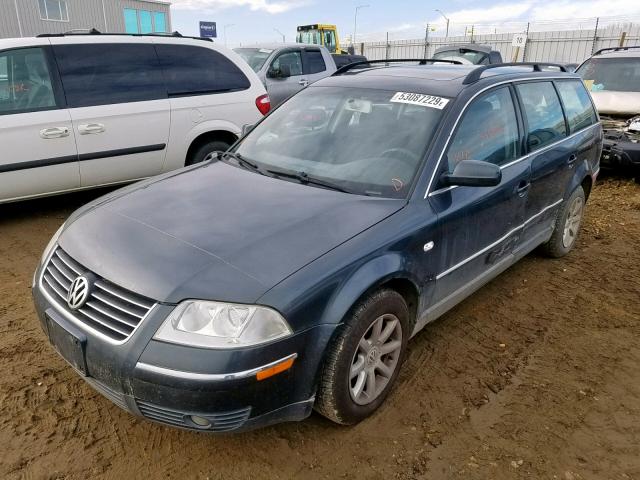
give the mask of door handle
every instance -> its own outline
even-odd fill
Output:
[[[70,133],[69,128],[65,127],[53,127],[51,128],[44,129],[40,131],[40,137],[44,139],[53,139],[67,137],[71,134]]]
[[[521,197],[524,197],[532,184],[528,181],[525,180],[521,180],[516,189],[516,193]]]
[[[79,125],[78,130],[81,135],[95,134],[99,133],[103,133],[105,131],[105,127],[103,124],[95,123],[87,124]]]
[[[309,81],[305,79],[301,79],[298,83],[300,83],[298,84],[304,87],[307,87],[309,85]]]
[[[577,154],[571,154],[568,159],[568,164],[571,165],[576,162],[578,158]]]

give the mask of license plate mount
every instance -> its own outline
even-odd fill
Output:
[[[86,336],[71,324],[65,320],[56,316],[56,318],[49,314],[45,314],[49,336],[49,339],[51,343],[63,359],[73,367],[77,372],[83,376],[87,376],[87,369],[85,357],[86,341]]]

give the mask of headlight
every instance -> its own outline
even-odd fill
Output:
[[[40,262],[40,266],[42,266],[56,244],[66,224],[66,221],[54,234],[49,242],[46,247],[41,258]]]
[[[36,284],[37,273],[42,267],[45,261],[48,257],[55,246],[65,226],[66,221],[54,234],[47,245],[43,253],[38,266],[36,270],[33,275],[32,284],[32,288],[34,288]]]
[[[154,339],[185,345],[209,348],[222,348],[227,349],[257,345],[292,335],[292,330],[282,316],[274,310],[266,307],[205,301],[185,301],[176,307],[163,324],[156,334]]]

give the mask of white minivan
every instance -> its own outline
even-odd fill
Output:
[[[0,203],[137,180],[202,161],[213,152],[226,150],[240,136],[243,126],[254,124],[271,109],[265,88],[253,70],[236,54],[205,39],[153,35],[145,36],[94,34],[49,35],[32,38],[0,40]]]

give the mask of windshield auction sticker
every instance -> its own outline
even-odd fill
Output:
[[[397,92],[390,101],[394,103],[403,103],[422,106],[441,110],[448,104],[449,100],[441,97],[416,93]]]

